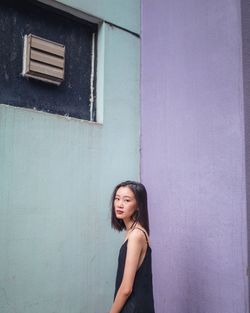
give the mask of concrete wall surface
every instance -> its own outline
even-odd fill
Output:
[[[246,211],[245,190],[244,122],[243,105],[241,47],[241,18],[240,1],[235,0],[231,1],[197,1],[143,0],[142,5],[142,103],[142,139],[141,172],[142,180],[148,188],[153,252],[154,284],[156,313],[239,313],[248,312]]]
[[[79,9],[84,12],[93,16],[114,24],[118,26],[126,29],[132,32],[139,34],[140,32],[140,0],[125,0],[127,1],[119,0],[65,0],[59,0],[55,2],[57,2],[65,4],[75,9]],[[44,2],[47,2],[51,0],[38,0]]]
[[[0,233],[0,312],[7,313],[92,313],[107,312],[112,304],[118,253],[121,240],[110,228],[109,200],[114,185],[124,179],[139,179],[139,38],[127,32],[104,23],[101,36],[99,66],[99,78],[102,82],[98,97],[102,104],[103,124],[93,123],[76,119],[4,105],[0,105]]]

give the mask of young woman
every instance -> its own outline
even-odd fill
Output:
[[[125,240],[120,249],[119,255],[115,289],[114,301],[109,313],[154,313],[154,307],[151,262],[151,250],[149,238],[149,227],[147,203],[147,194],[144,185],[140,183],[131,181],[127,181],[121,183],[115,187],[112,197],[112,212],[111,223],[113,228],[119,231],[126,230]]]

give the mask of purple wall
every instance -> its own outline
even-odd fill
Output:
[[[241,54],[241,28],[240,1],[234,0],[193,0],[189,1],[163,0],[142,0],[142,132],[141,178],[147,187],[149,196],[153,257],[155,298],[157,313],[244,313],[248,310],[247,254],[244,137],[243,94]]]
[[[250,225],[250,52],[250,0],[241,0],[242,22],[242,51],[243,69],[244,103],[245,129],[245,151],[246,159],[245,157],[246,169],[246,188],[247,210],[248,214],[247,219],[248,225]],[[250,254],[250,240],[248,240],[248,261]],[[248,238],[250,238],[250,227],[248,227]],[[250,298],[250,294],[249,281],[248,283],[248,288],[249,296]]]

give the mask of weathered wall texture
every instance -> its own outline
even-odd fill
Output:
[[[156,308],[158,313],[242,313],[248,311],[247,277],[246,273],[247,263],[246,224],[243,104],[241,50],[241,20],[240,1],[196,1],[144,0],[142,10],[142,142],[141,170],[142,180],[148,188],[149,194],[153,252],[154,280]]]
[[[118,248],[121,240],[110,228],[109,200],[113,185],[124,179],[139,179],[139,38],[125,31],[104,24],[102,28],[101,53],[99,61],[100,80],[103,84],[98,98],[102,104],[103,124],[91,123],[27,109],[17,108],[0,104],[0,111],[0,230],[0,311],[6,313],[52,313],[107,312],[113,300],[114,282]],[[79,6],[84,12],[84,4],[79,2]],[[92,1],[97,8],[99,1]]]

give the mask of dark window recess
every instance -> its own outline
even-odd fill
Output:
[[[89,120],[95,120],[96,112],[95,106],[96,58],[96,53],[97,25],[81,20],[70,15],[33,1],[22,1],[18,2],[9,0],[10,1],[1,1],[0,8],[0,103],[27,108],[34,108],[42,111]],[[65,46],[65,66],[64,79],[60,86],[58,86],[30,78],[28,79],[22,76],[23,50],[24,36],[30,33],[48,40],[59,43]]]

